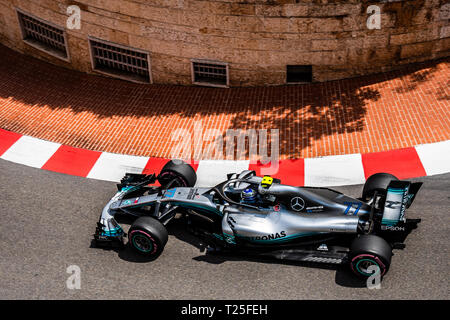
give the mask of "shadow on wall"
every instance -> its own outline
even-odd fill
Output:
[[[396,71],[375,75],[330,82],[299,85],[246,88],[231,88],[227,89],[168,85],[145,85],[91,75],[58,67],[28,56],[22,55],[10,49],[0,45],[0,78],[7,79],[0,87],[0,98],[12,98],[23,103],[35,106],[44,106],[54,109],[68,109],[73,113],[89,112],[98,118],[127,117],[142,120],[171,115],[187,119],[196,119],[209,116],[230,115],[231,121],[219,127],[224,133],[228,129],[280,129],[280,153],[298,153],[325,136],[359,131],[363,130],[367,103],[380,99],[380,91],[368,87],[394,78],[403,77],[408,80],[406,87],[402,86],[395,89],[399,93],[414,89],[419,83],[427,80],[436,70],[437,61],[418,64]],[[441,98],[449,100],[444,89],[440,88]],[[428,70],[419,72],[423,67]]]

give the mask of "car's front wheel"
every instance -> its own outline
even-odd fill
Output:
[[[168,239],[168,232],[164,225],[152,217],[140,217],[132,224],[128,232],[129,245],[137,252],[143,255],[156,258],[161,254]]]
[[[192,187],[196,184],[197,178],[196,173],[192,166],[188,164],[181,160],[171,160],[165,164],[158,176],[158,180],[160,183],[163,189],[173,188],[178,187]]]

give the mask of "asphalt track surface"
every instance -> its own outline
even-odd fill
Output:
[[[114,183],[71,176],[32,168],[0,160],[0,299],[255,299],[449,299],[449,242],[450,174],[441,175],[418,179],[424,184],[413,205],[407,212],[408,216],[423,219],[420,227],[407,237],[405,251],[396,250],[390,271],[381,284],[381,289],[368,289],[344,267],[294,263],[238,257],[226,257],[201,253],[198,247],[198,242],[179,225],[169,226],[169,240],[162,255],[155,261],[146,261],[133,253],[129,248],[118,250],[106,250],[91,247],[91,239],[102,207],[116,191]],[[81,271],[81,289],[70,290],[66,288],[67,268],[71,265],[78,265]],[[353,196],[360,196],[361,185],[334,188]]]

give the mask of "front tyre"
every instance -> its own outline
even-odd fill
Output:
[[[181,160],[171,160],[165,164],[160,173],[158,177],[158,180],[163,188],[164,189],[179,187],[193,187],[197,180],[196,172],[190,165],[185,162]]]
[[[140,217],[132,224],[128,232],[128,243],[132,248],[134,250],[140,254],[150,257],[156,258],[161,254],[168,239],[168,232],[164,225],[152,217]]]
[[[358,276],[363,278],[367,278],[373,275],[378,274],[382,277],[388,272],[391,261],[392,253],[392,248],[383,238],[373,235],[361,235],[361,236],[353,240],[350,249],[350,266],[353,272]]]

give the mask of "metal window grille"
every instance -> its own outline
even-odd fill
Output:
[[[219,62],[199,61],[192,61],[193,79],[194,84],[208,85],[215,86],[228,86],[228,64]]]
[[[89,39],[91,49],[93,69],[110,75],[132,81],[149,83],[151,80],[149,65],[149,54],[143,51],[120,45],[97,39]]]
[[[308,82],[312,82],[312,66],[310,65],[287,65],[287,80],[286,78],[287,83],[297,83]]]
[[[17,11],[22,32],[23,40],[29,44],[42,50],[46,51],[46,52],[63,59],[68,59],[68,52],[66,42],[66,38],[64,29],[38,18],[25,13],[21,11]]]

